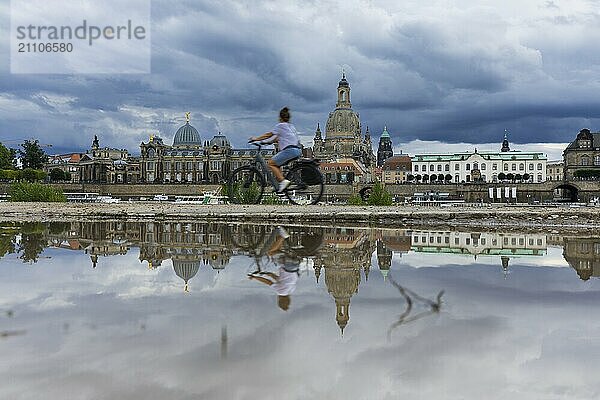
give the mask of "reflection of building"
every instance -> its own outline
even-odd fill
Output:
[[[587,280],[591,277],[600,277],[600,239],[576,238],[564,238],[563,256],[571,267],[575,269],[580,279]]]
[[[325,164],[321,164],[321,169],[325,177],[332,183],[371,182],[376,160],[372,147],[371,138],[368,128],[363,138],[360,117],[352,108],[350,97],[350,86],[344,74],[338,85],[336,108],[329,115],[326,126],[324,139],[318,124],[314,138],[313,153],[314,157],[327,163],[329,170],[322,169]],[[355,169],[359,171],[363,170],[367,172],[360,175],[346,173],[332,165],[342,160],[347,164],[347,159],[353,159],[360,165]],[[340,180],[343,175],[345,180]],[[337,172],[332,173],[332,169]]]
[[[574,141],[569,144],[563,153],[564,163],[564,176],[567,181],[581,179],[600,179],[600,132],[596,133],[592,133],[589,129],[582,129],[579,133]]]
[[[323,244],[314,261],[315,276],[318,280],[323,267],[325,272],[325,283],[329,292],[335,300],[336,308],[336,321],[342,333],[349,322],[349,311],[351,297],[358,292],[358,287],[361,281],[361,274],[359,270],[363,269],[367,278],[371,265],[371,259],[374,249],[374,243],[368,231],[342,228],[331,228],[325,230],[323,237]]]
[[[528,234],[483,232],[454,232],[412,231],[412,250],[417,252],[440,253],[467,254],[478,256],[491,256],[495,255],[506,256],[543,256],[547,248],[545,234]]]
[[[420,154],[412,156],[412,173],[416,181],[426,182],[439,181],[457,183],[468,182],[497,182],[506,180],[513,181],[535,182],[540,183],[546,181],[546,166],[547,158],[543,153],[531,152],[508,151],[508,141],[505,137],[501,152],[468,152],[449,154]]]
[[[211,139],[203,142],[199,133],[189,122],[189,113],[186,113],[186,123],[177,130],[172,145],[164,144],[162,139],[156,136],[151,136],[148,143],[141,143],[141,177],[143,182],[175,183],[179,182],[198,183],[223,183],[232,170],[250,162],[256,154],[257,150],[253,149],[233,149],[229,141],[224,135],[218,134]],[[267,159],[273,154],[273,150],[260,150]]]

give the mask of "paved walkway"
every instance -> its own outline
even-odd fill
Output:
[[[236,222],[276,223],[299,224],[331,224],[353,226],[379,226],[383,227],[408,226],[447,226],[518,227],[595,229],[600,229],[600,208],[588,207],[573,208],[565,207],[521,207],[501,206],[483,207],[467,206],[443,208],[437,207],[399,206],[377,207],[319,205],[315,206],[217,205],[201,205],[151,202],[125,202],[113,204],[39,203],[12,203],[2,202],[0,206],[0,220],[9,221],[62,221],[75,219],[85,221],[114,219],[141,220],[159,219],[164,220],[214,220]]]

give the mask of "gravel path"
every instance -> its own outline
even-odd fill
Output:
[[[455,226],[519,228],[591,230],[598,233],[600,228],[600,208],[590,207],[571,208],[567,207],[539,207],[515,206],[469,207],[465,206],[448,208],[407,206],[373,207],[334,205],[301,206],[231,205],[205,205],[147,202],[125,202],[112,204],[78,203],[12,203],[2,202],[0,206],[0,220],[9,221],[62,221],[75,219],[85,221],[114,219],[127,220],[213,220],[239,222],[302,224],[319,225],[370,226],[388,227],[403,226]]]

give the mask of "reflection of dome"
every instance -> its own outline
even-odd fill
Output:
[[[176,133],[173,142],[173,146],[186,145],[200,145],[202,144],[200,135],[196,129],[191,125],[190,126],[189,121],[186,124],[179,128]]]
[[[184,290],[188,292],[188,281],[195,276],[199,269],[200,265],[199,261],[194,261],[173,259],[173,269],[177,276],[184,280],[185,284]]]

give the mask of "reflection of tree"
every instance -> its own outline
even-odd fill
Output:
[[[18,250],[21,254],[19,258],[23,260],[23,262],[37,262],[39,256],[43,251],[46,246],[46,242],[43,237],[43,234],[39,233],[33,234],[24,234],[19,245],[19,249]]]
[[[406,301],[406,307],[403,313],[399,316],[397,321],[390,326],[387,333],[388,337],[388,340],[391,340],[391,336],[394,329],[401,325],[409,323],[433,314],[439,314],[441,307],[441,299],[444,293],[444,290],[440,291],[437,296],[435,302],[429,299],[420,296],[411,290],[400,285],[394,280],[391,274],[388,277],[393,286],[395,286]],[[423,311],[414,315],[410,316],[413,306],[413,299],[429,305],[429,310]]]
[[[7,232],[6,233],[2,232],[1,234],[0,232],[0,258],[5,256],[6,254],[10,254],[15,252],[15,235],[11,233]]]

